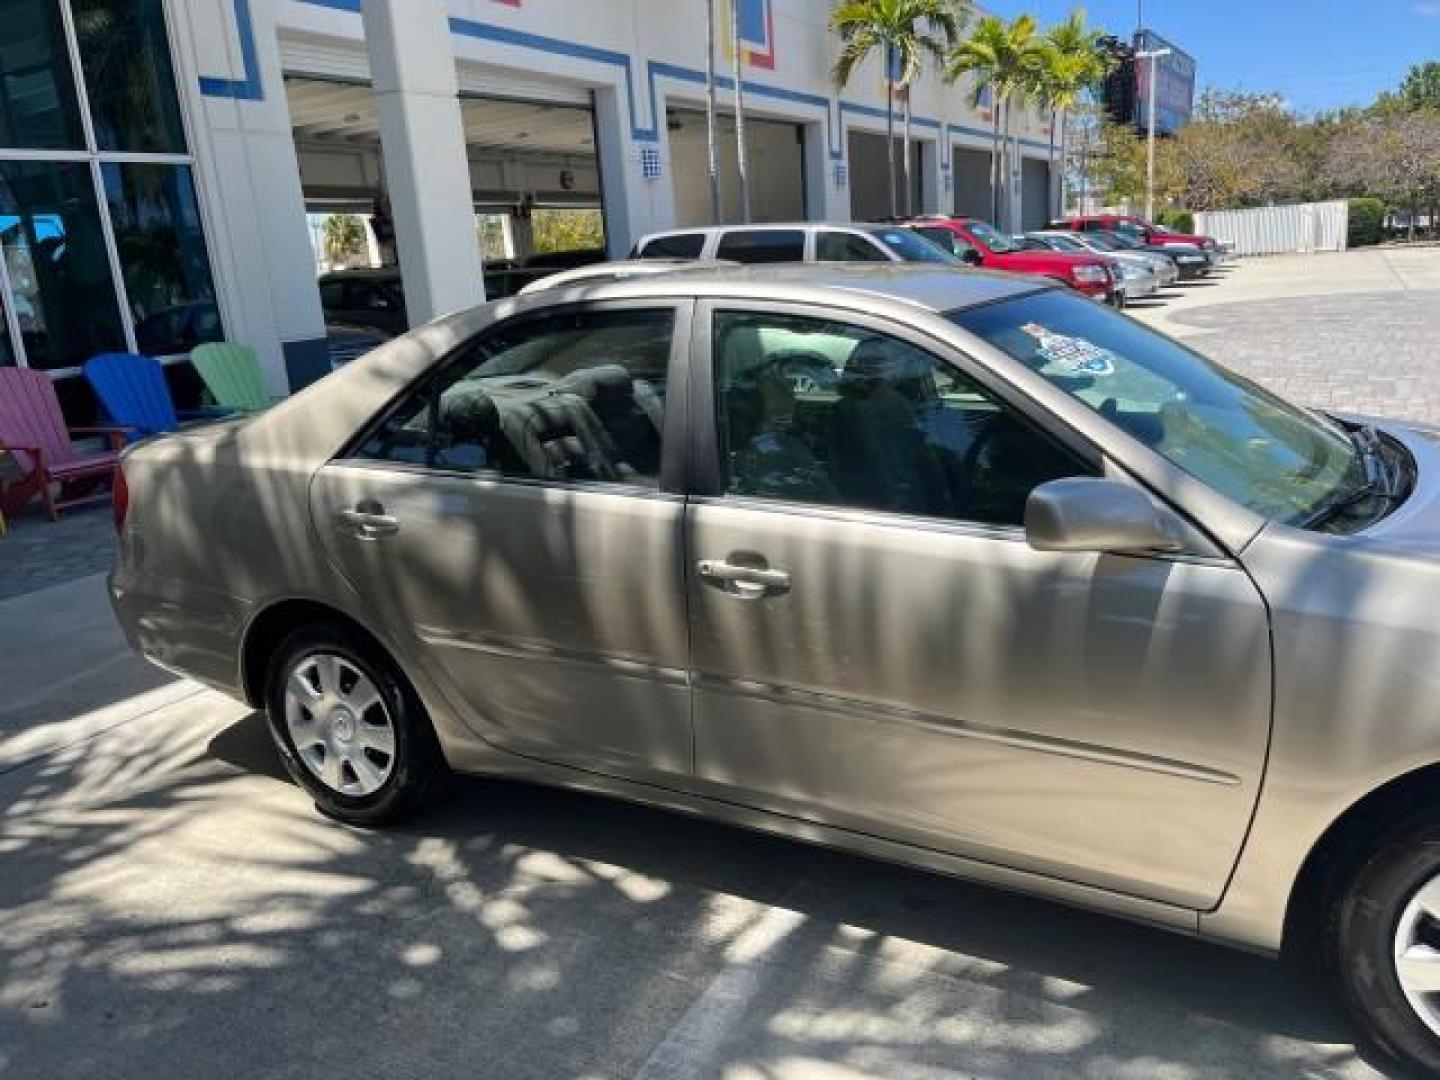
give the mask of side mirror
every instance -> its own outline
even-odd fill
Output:
[[[1168,511],[1156,506],[1142,491],[1119,481],[1089,478],[1070,478],[1047,482],[1034,489],[1027,499],[1024,521],[1027,543],[1035,550],[1077,552],[1174,552],[1182,549],[1181,530]]]
[[[972,247],[966,247],[959,253],[962,261],[967,264],[973,266],[979,266],[983,264],[983,257],[979,251]]]

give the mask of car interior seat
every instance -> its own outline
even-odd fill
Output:
[[[926,358],[905,343],[873,336],[858,342],[842,371],[830,425],[830,455],[835,477],[847,503],[872,509],[941,516],[953,510],[952,481],[938,448],[930,440],[921,413],[939,404]]]

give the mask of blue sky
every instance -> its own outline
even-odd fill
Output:
[[[1194,56],[1199,68],[1197,86],[1281,92],[1293,107],[1306,112],[1352,104],[1368,104],[1379,91],[1396,87],[1411,64],[1440,59],[1440,0],[1144,0],[1145,20],[1151,28]],[[985,8],[1008,17],[1028,11],[1045,23],[1061,20],[1075,5],[1085,7],[1089,21],[1127,39],[1136,26],[1137,0],[981,0]]]

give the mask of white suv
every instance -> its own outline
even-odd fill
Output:
[[[837,262],[918,262],[962,266],[962,260],[913,232],[895,225],[864,223],[799,223],[701,227],[652,233],[639,238],[631,257],[638,258],[726,260],[741,263]]]

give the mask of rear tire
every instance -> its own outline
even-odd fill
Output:
[[[1331,910],[1327,934],[1330,965],[1342,995],[1362,1029],[1377,1046],[1424,1076],[1440,1076],[1440,823],[1433,823],[1394,835],[1362,866]]]
[[[398,821],[416,812],[429,800],[448,770],[422,703],[392,660],[367,638],[337,623],[316,623],[296,629],[280,645],[269,667],[265,696],[270,734],[290,775],[311,795],[320,811],[345,823],[369,827]]]

